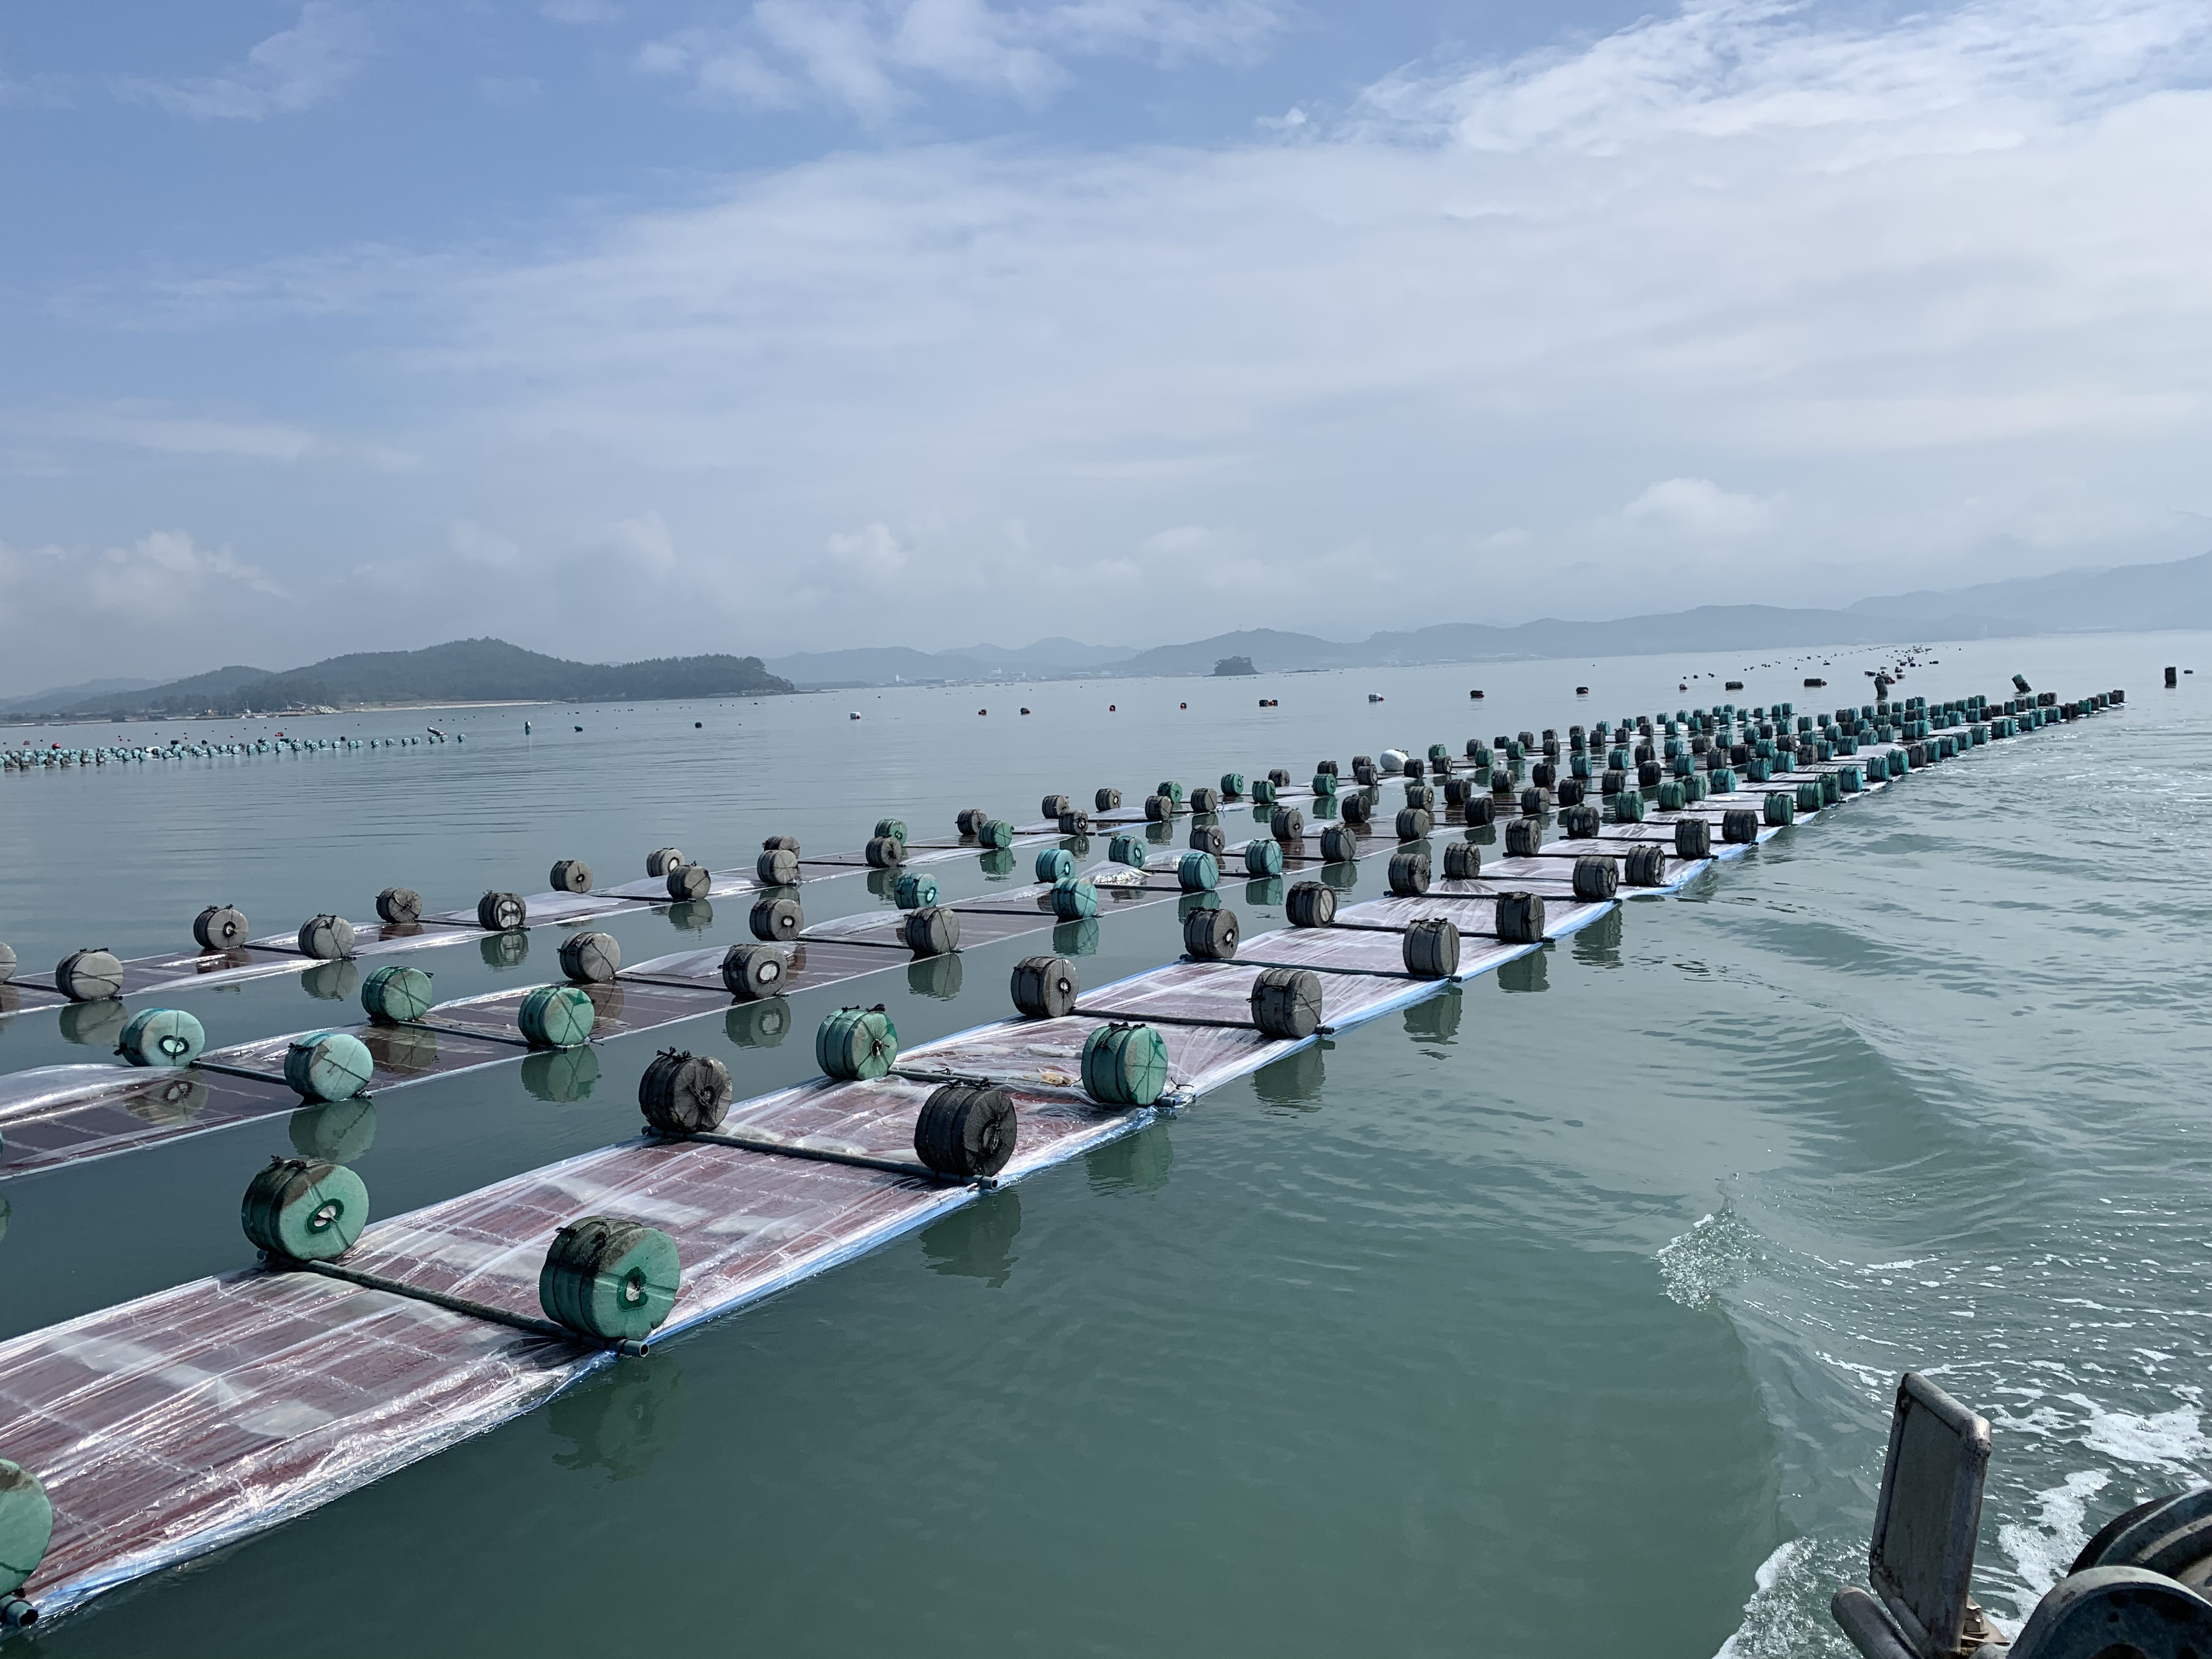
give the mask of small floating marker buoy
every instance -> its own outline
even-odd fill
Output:
[[[1382,694],[1368,693],[1366,700],[1370,704],[1377,704],[1386,701]]]
[[[700,721],[695,721],[695,730],[700,729],[703,729],[703,722]]]
[[[1187,710],[1188,706],[1187,702],[1182,702],[1179,703],[1179,709]]]
[[[1483,700],[1485,696],[1484,691],[1479,689],[1474,689],[1469,691],[1469,696],[1471,700]]]
[[[532,734],[533,727],[531,722],[526,720],[525,726],[525,732],[526,736]]]
[[[979,716],[988,716],[988,708],[979,708],[977,712]]]
[[[580,724],[573,726],[574,731],[577,732],[581,732],[584,729]]]
[[[1024,706],[1020,708],[1019,712],[1021,715],[1025,716],[1030,715],[1031,712],[1030,708]]]
[[[1109,703],[1109,713],[1116,712],[1118,705]]]
[[[862,716],[859,711],[848,711],[848,720],[854,721],[861,720]]]

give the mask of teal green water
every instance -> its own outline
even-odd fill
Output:
[[[15,1645],[54,1655],[390,1652],[925,1653],[1553,1655],[1609,1643],[1651,1655],[1839,1653],[1824,1603],[1862,1557],[1893,1373],[1920,1365],[1998,1422],[1979,1593],[2002,1615],[2046,1584],[2093,1521],[2141,1493],[2212,1475],[2202,1419],[2211,1249],[2205,1018],[2212,723],[2197,678],[2159,690],[2165,662],[2212,669],[2203,635],[1947,647],[1903,689],[1936,697],[2002,686],[2015,669],[2062,693],[2125,686],[2128,712],[1988,750],[1794,831],[1668,900],[1645,900],[1542,955],[1218,1091],[1184,1114],[605,1376],[544,1411]],[[771,830],[844,848],[886,811],[931,827],[969,804],[1025,819],[1042,793],[1216,775],[1721,699],[1691,669],[1751,679],[1736,701],[1860,699],[1869,653],[1776,665],[1647,659],[1285,677],[836,694],[759,703],[453,714],[465,746],[1,777],[0,934],[35,965],[79,945],[173,949],[203,903],[233,901],[272,933],[400,881],[458,905],[489,885],[534,890],[560,855],[628,879],[658,844],[736,864]],[[280,1121],[7,1185],[0,1334],[245,1262],[236,1195],[285,1134]],[[360,1170],[386,1214],[628,1133],[651,1038],[607,1044],[587,1097],[546,1100],[505,1070],[391,1094]],[[876,981],[910,1040],[1000,1016],[1019,942],[968,952],[957,978]],[[217,1043],[337,1017],[307,975],[190,998]],[[712,1020],[684,1028],[754,1092],[810,1073],[809,1043]],[[0,1067],[94,1058],[112,1036],[40,1013],[0,1024]],[[1166,961],[1178,948],[1171,906],[1109,922],[1086,981]],[[614,923],[630,958],[743,934],[736,905]],[[519,965],[451,950],[424,957],[447,997],[552,972],[545,937]],[[810,915],[883,903],[854,879],[811,890]],[[403,732],[421,717],[341,716],[285,729]],[[951,892],[1002,879],[963,860],[939,877]],[[793,999],[802,1035],[841,994]],[[1231,885],[1249,933],[1279,919]]]

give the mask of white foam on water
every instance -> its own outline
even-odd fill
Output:
[[[1689,1231],[1673,1239],[1656,1254],[1668,1297],[1684,1306],[1696,1308],[1709,1306],[1717,1292],[1748,1279],[1762,1261],[1760,1237],[1725,1204],[1718,1212],[1702,1218]]]
[[[1829,1550],[1802,1537],[1782,1544],[1756,1570],[1753,1592],[1744,1605],[1742,1621],[1717,1650],[1715,1659],[1802,1659],[1809,1652],[1849,1655],[1852,1650],[1821,1613],[1834,1584],[1847,1576],[1840,1562],[1829,1559]]]
[[[2198,1412],[2185,1407],[2148,1416],[2121,1411],[2106,1412],[2083,1396],[2068,1396],[2088,1411],[2088,1421],[2081,1443],[2123,1462],[2177,1473],[2191,1473],[2212,1449],[2212,1443],[2203,1434]]]
[[[2061,1485],[2035,1494],[2038,1508],[2035,1520],[2008,1522],[1999,1528],[1997,1542],[2012,1561],[2025,1591],[2019,1607],[2021,1614],[2060,1580],[2090,1535],[2087,1518],[2088,1500],[2108,1485],[2111,1476],[2104,1470],[2090,1469],[2069,1473]]]

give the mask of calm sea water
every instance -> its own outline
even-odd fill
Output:
[[[1998,1424],[1980,1595],[2008,1615],[2051,1580],[2094,1521],[2147,1492],[2212,1476],[2202,1395],[2212,1351],[2212,1164],[2203,939],[2212,929],[2212,638],[2175,635],[1948,646],[1905,691],[1996,694],[2014,670],[2062,694],[2124,686],[2128,712],[1991,750],[1793,832],[1671,900],[1643,900],[1557,948],[1209,1097],[1189,1112],[600,1377],[545,1410],[244,1545],[127,1591],[12,1650],[78,1657],[295,1650],[320,1655],[600,1653],[1262,1655],[1839,1654],[1826,1595],[1860,1567],[1894,1373],[1923,1367]],[[738,864],[772,830],[847,848],[883,812],[936,828],[969,804],[1026,819],[1042,793],[1151,784],[1723,699],[1708,671],[1751,681],[1735,701],[1858,702],[1877,653],[1785,653],[1274,677],[860,692],[689,706],[467,710],[434,717],[465,745],[0,777],[0,933],[33,965],[88,943],[133,954],[180,945],[200,905],[234,902],[270,932],[404,882],[441,905],[541,884],[556,856],[629,879],[655,845]],[[285,1136],[281,1121],[6,1185],[0,1333],[12,1334],[247,1260],[237,1194]],[[434,1082],[387,1097],[360,1170],[388,1214],[629,1133],[650,1038],[607,1044],[587,1097],[547,1100],[512,1070]],[[998,1018],[1020,942],[968,952],[957,973],[876,981],[909,1041]],[[217,1043],[351,1016],[349,972],[330,969],[190,998]],[[684,1027],[752,1093],[811,1073],[811,1028],[842,992],[794,998],[791,1041],[738,1020]],[[109,1023],[79,1010],[0,1023],[0,1068],[105,1056]],[[629,957],[744,935],[740,907],[608,923]],[[1107,925],[1091,981],[1176,954],[1172,906]],[[545,938],[518,964],[457,949],[420,958],[449,996],[552,973]],[[279,723],[295,732],[400,733],[430,717],[392,714]],[[854,879],[809,890],[811,915],[884,903]],[[950,892],[1009,879],[978,862],[939,873]],[[1280,919],[1231,885],[1249,932]],[[2203,671],[2165,693],[2164,663]]]

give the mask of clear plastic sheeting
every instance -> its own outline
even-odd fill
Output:
[[[62,1164],[110,1156],[295,1109],[302,1103],[283,1082],[242,1079],[204,1070],[78,1066],[47,1068],[0,1080],[0,1177],[11,1177]]]
[[[1446,890],[1416,896],[1378,898],[1337,911],[1338,924],[1351,922],[1403,927],[1420,920],[1440,916],[1452,921],[1462,935],[1495,939],[1495,899],[1480,896],[1460,897]],[[1545,939],[1566,937],[1613,908],[1614,901],[1553,901],[1547,896]]]

